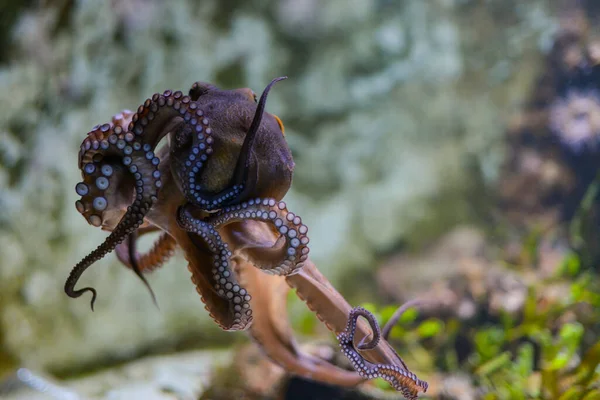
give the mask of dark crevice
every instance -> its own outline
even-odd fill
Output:
[[[30,0],[15,1],[13,0],[0,0],[0,64],[4,64],[9,62],[14,49],[12,43],[12,29],[22,13],[33,5],[34,1]]]
[[[284,400],[303,400],[307,399],[318,400],[369,400],[373,398],[361,393],[355,389],[349,389],[317,382],[299,377],[292,377],[289,380],[284,391]]]

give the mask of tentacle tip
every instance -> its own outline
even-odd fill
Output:
[[[282,77],[275,78],[267,85],[263,92],[259,101],[259,108],[264,108],[266,101],[267,96],[270,90],[273,86],[276,83],[283,80],[287,79],[287,76],[280,76]],[[262,115],[262,111],[259,111],[261,112],[257,114],[260,116]]]
[[[88,290],[92,292],[92,298],[90,303],[91,311],[94,312],[94,305],[97,297],[97,293],[95,289],[91,288]]]
[[[151,288],[149,288],[153,303],[157,310],[160,311],[160,308],[156,297],[154,293]]]

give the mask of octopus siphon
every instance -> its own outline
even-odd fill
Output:
[[[126,110],[114,116],[110,122],[94,127],[84,139],[79,152],[79,165],[84,179],[74,187],[81,199],[76,201],[76,208],[90,224],[110,232],[107,238],[73,268],[65,284],[65,293],[74,299],[90,291],[92,311],[97,294],[93,287],[75,289],[78,279],[87,268],[113,250],[121,262],[136,273],[153,294],[143,274],[160,267],[179,247],[183,251],[194,284],[210,316],[224,331],[246,330],[270,358],[291,374],[335,385],[354,386],[368,379],[382,377],[409,400],[428,389],[427,383],[417,378],[387,341],[388,326],[381,331],[373,315],[360,307],[352,308],[309,259],[308,230],[301,217],[290,211],[282,200],[291,185],[294,162],[285,138],[283,122],[265,110],[268,92],[281,77],[273,80],[258,98],[251,89],[222,90],[208,83],[195,82],[187,94],[168,90],[148,98],[135,112]],[[342,352],[350,359],[354,372],[301,352],[296,344],[286,314],[286,296],[291,287],[328,328],[336,334]],[[161,232],[154,245],[146,254],[138,254],[136,247],[137,238],[151,232]]]

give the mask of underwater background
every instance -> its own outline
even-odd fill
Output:
[[[243,332],[222,332],[204,309],[181,254],[147,277],[158,299],[159,310],[140,281],[111,254],[88,271],[82,281],[97,288],[99,296],[93,313],[86,301],[73,301],[62,290],[70,269],[108,235],[88,224],[75,209],[79,146],[90,128],[124,109],[134,109],[152,94],[169,89],[186,91],[198,79],[227,89],[249,87],[258,93],[276,76],[289,76],[271,92],[267,109],[281,118],[296,165],[292,187],[284,199],[310,229],[311,259],[351,304],[368,308],[383,325],[402,302],[424,298],[427,303],[404,314],[389,339],[413,371],[430,384],[424,399],[600,399],[600,209],[598,171],[600,161],[600,5],[595,0],[327,0],[48,0],[16,2],[0,1],[0,399],[373,399],[402,398],[380,379],[350,391],[293,378],[263,356]],[[333,336],[293,294],[287,307],[300,344],[325,359],[338,351]],[[151,240],[142,240],[141,248],[150,248]]]

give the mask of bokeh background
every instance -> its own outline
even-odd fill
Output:
[[[307,398],[397,398],[379,381],[353,393],[294,380],[262,358],[243,333],[222,333],[209,318],[193,286],[181,254],[148,277],[161,304],[158,310],[137,278],[110,255],[85,273],[82,283],[95,285],[100,294],[93,314],[87,301],[68,299],[62,288],[71,267],[100,243],[107,234],[88,225],[75,209],[78,148],[88,130],[123,109],[136,109],[148,96],[169,89],[185,91],[198,79],[226,88],[249,87],[258,92],[274,77],[288,75],[270,94],[268,110],[282,118],[296,164],[293,186],[285,200],[310,228],[311,256],[319,268],[352,303],[367,306],[383,323],[400,303],[415,298],[428,298],[428,305],[406,314],[392,334],[393,343],[413,370],[430,383],[430,399],[600,399],[600,327],[598,271],[597,173],[600,129],[600,39],[597,30],[600,13],[598,2],[545,0],[247,0],[55,0],[20,2],[0,0],[0,383],[0,399],[84,398],[89,399],[246,399]],[[293,322],[303,344],[321,349],[333,349],[333,338],[300,302],[290,298]],[[46,384],[46,393],[28,388],[24,381]],[[24,379],[21,367],[33,372],[38,380]]]

